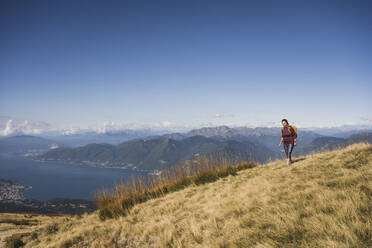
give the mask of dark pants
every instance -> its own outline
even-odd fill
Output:
[[[290,158],[288,159],[292,160],[291,157],[292,151],[294,147],[294,145],[292,144],[284,144],[286,143],[283,144],[284,148],[287,158]]]

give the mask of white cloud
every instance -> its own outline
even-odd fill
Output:
[[[17,134],[37,135],[42,133],[42,131],[40,123],[30,123],[27,119],[22,122],[16,122],[12,119],[10,119],[6,121],[6,122],[4,130],[1,133],[2,136],[6,136],[10,135]]]
[[[70,128],[66,129],[61,129],[60,132],[62,135],[71,135],[81,132],[79,131],[83,130],[77,127],[70,126]]]
[[[105,121],[102,128],[98,128],[98,131],[96,132],[103,134],[108,133],[106,132],[114,131],[116,127],[115,128],[115,123],[113,121],[109,120],[107,121]]]
[[[11,134],[12,132],[12,124],[13,120],[9,119],[11,120],[9,120],[6,122],[6,126],[4,130],[2,135],[6,136]]]
[[[160,131],[171,130],[178,127],[174,122],[169,121],[165,121],[153,123],[145,124],[147,123],[120,123],[109,120],[104,122],[102,127],[98,127],[93,129],[98,133],[103,134],[111,132],[117,132],[125,130],[141,130],[145,129],[148,130],[150,129]]]
[[[221,113],[217,113],[213,116],[216,118],[224,118],[231,117],[235,117],[234,114],[227,114]]]
[[[23,134],[32,135],[70,135],[90,132],[94,132],[102,134],[119,132],[124,131],[150,131],[157,134],[180,132],[186,132],[192,129],[196,129],[204,127],[214,127],[224,125],[231,127],[248,127],[252,128],[259,127],[280,127],[282,123],[273,121],[253,121],[251,122],[237,121],[237,118],[231,119],[227,117],[234,117],[234,114],[218,113],[213,116],[220,119],[214,121],[191,124],[181,124],[167,120],[150,123],[127,123],[109,120],[103,122],[103,124],[86,127],[78,126],[72,126],[63,128],[59,127],[53,127],[49,124],[44,122],[36,122],[9,117],[0,116],[0,136],[17,135]],[[348,123],[337,126],[307,126],[300,123],[292,122],[290,123],[302,128],[339,128],[343,130],[353,129],[372,128],[372,119],[364,116],[359,118],[359,123]]]
[[[169,121],[163,121],[162,124],[163,127],[169,127],[174,125],[175,124]]]

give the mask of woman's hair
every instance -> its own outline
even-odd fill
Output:
[[[288,119],[282,119],[282,123],[284,121],[288,124],[289,124],[287,120]]]

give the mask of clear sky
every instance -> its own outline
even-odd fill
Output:
[[[331,126],[352,123],[372,122],[372,1],[264,1],[208,1],[204,0],[192,1],[151,1],[83,1],[69,0],[24,1],[2,0],[0,4],[0,115],[48,122],[54,125],[99,125],[109,120],[119,123],[160,123],[180,125],[207,125],[265,123],[279,122],[283,117],[300,126]]]

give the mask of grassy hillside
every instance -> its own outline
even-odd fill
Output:
[[[31,231],[32,231],[49,226],[49,227],[53,226],[50,224],[56,223],[57,220],[61,220],[68,215],[51,214],[50,215],[36,214],[30,214],[0,213],[0,247],[18,247],[23,243],[20,238],[24,235],[30,235]]]
[[[89,215],[59,219],[45,227],[33,232],[22,238],[26,243],[25,247],[237,247],[372,247],[372,144],[358,143],[335,151],[294,158],[295,163],[287,168],[283,159],[258,167],[241,171],[235,176],[229,176],[210,183],[197,186],[190,186],[185,189],[134,206],[129,215],[101,222],[96,212]]]

